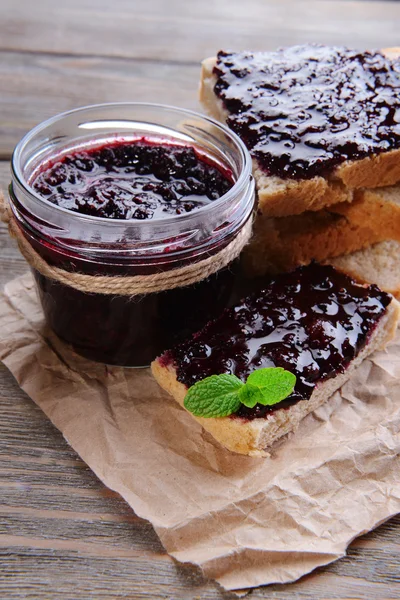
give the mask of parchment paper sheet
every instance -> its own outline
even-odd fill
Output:
[[[400,511],[400,335],[387,351],[377,353],[360,367],[349,383],[315,414],[306,418],[297,432],[273,448],[270,458],[262,459],[239,456],[222,449],[194,420],[159,388],[147,370],[106,367],[79,358],[43,327],[42,316],[31,277],[27,275],[8,284],[0,301],[0,357],[14,375],[20,385],[42,409],[81,457],[107,486],[120,493],[138,515],[151,522],[167,551],[179,561],[195,563],[227,589],[238,589],[276,582],[289,582],[344,555],[350,541]]]

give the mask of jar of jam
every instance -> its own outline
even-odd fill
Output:
[[[13,221],[25,243],[39,260],[33,260],[24,252],[31,265],[47,323],[57,335],[81,355],[96,361],[124,366],[146,366],[161,352],[201,327],[229,302],[235,277],[236,257],[249,235],[255,193],[249,154],[240,139],[225,127],[210,119],[190,111],[155,104],[121,103],[86,107],[59,115],[37,126],[20,141],[13,154],[10,199]]]

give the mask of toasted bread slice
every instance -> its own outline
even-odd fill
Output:
[[[255,158],[253,161],[253,171],[257,184],[260,213],[270,217],[278,217],[301,214],[306,211],[317,211],[340,202],[351,202],[353,198],[353,190],[361,188],[371,188],[389,186],[400,181],[400,149],[395,149],[358,160],[350,160],[343,163],[332,171],[328,177],[317,176],[310,179],[283,179],[279,177],[266,175]],[[222,102],[213,91],[217,79],[213,71],[217,61],[216,57],[203,60],[200,87],[200,99],[205,109],[212,117],[223,122],[227,120],[229,113],[224,107]],[[391,48],[383,51],[386,56],[394,58],[400,54],[400,48]]]
[[[381,242],[370,247],[359,251],[328,260],[327,262],[332,265],[337,269],[341,270],[357,281],[364,283],[375,283],[382,289],[400,299],[400,242],[391,240]]]
[[[356,190],[353,203],[340,203],[317,212],[308,211],[303,214],[281,218],[267,218],[261,215],[255,221],[253,237],[244,252],[243,259],[246,268],[251,275],[275,274],[284,271],[289,271],[298,266],[307,264],[314,260],[321,262],[368,247],[381,241],[392,240],[400,242],[400,185],[383,188],[378,188],[367,190]]]
[[[232,451],[253,456],[263,456],[276,440],[296,429],[303,418],[321,405],[346,382],[360,363],[375,350],[381,348],[394,336],[400,315],[400,304],[394,299],[385,295],[384,305],[380,304],[379,315],[374,323],[369,325],[366,341],[360,347],[353,340],[358,338],[357,329],[371,298],[376,298],[372,305],[377,306],[382,293],[370,289],[366,291],[359,309],[355,308],[354,317],[348,314],[343,321],[336,322],[335,312],[327,310],[320,321],[318,316],[305,326],[301,319],[301,306],[308,302],[310,306],[316,301],[316,307],[324,307],[320,302],[325,296],[328,302],[325,306],[332,307],[332,292],[337,289],[342,303],[344,285],[346,297],[357,303],[362,294],[359,286],[346,277],[333,279],[325,267],[315,266],[316,278],[309,280],[305,270],[301,276],[296,274],[281,287],[259,292],[255,299],[251,296],[210,323],[191,340],[167,352],[152,363],[152,372],[159,384],[183,406],[188,387],[208,374],[233,373],[242,376],[240,369],[250,370],[270,365],[271,356],[279,367],[286,362],[291,353],[301,352],[291,364],[299,380],[301,373],[312,387],[312,394],[306,399],[299,395],[296,401],[275,409],[260,416],[258,411],[248,418],[248,413],[233,416],[216,418],[194,417],[221,444]],[[350,361],[344,357],[337,363],[337,353],[332,360],[336,366],[334,372],[330,371],[328,378],[304,374],[309,349],[316,348],[317,356],[326,356],[327,347],[334,353],[338,343],[346,347],[348,342],[355,345],[355,355]],[[341,331],[335,344],[322,347],[320,343],[320,332],[324,330],[334,332],[337,325]],[[285,342],[281,316],[288,314],[287,331],[294,336],[292,342]],[[300,309],[298,322],[291,321],[293,315],[284,308],[290,305]],[[306,285],[305,294],[300,304],[295,304],[299,286]],[[231,324],[231,319],[239,319],[238,326]],[[243,354],[243,342],[248,350]],[[279,288],[279,301],[275,300]],[[317,280],[322,285],[315,288]],[[289,355],[282,357],[282,350]],[[297,364],[302,365],[296,373]],[[256,308],[256,318],[252,308]],[[357,323],[354,330],[352,322]]]

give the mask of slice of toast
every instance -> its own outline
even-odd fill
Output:
[[[340,203],[316,212],[308,211],[303,214],[281,218],[267,218],[260,214],[255,221],[253,238],[244,250],[243,259],[245,267],[250,275],[259,276],[267,273],[274,274],[294,269],[298,266],[307,264],[314,260],[321,262],[368,247],[381,241],[392,240],[400,242],[400,185],[355,191],[355,197],[352,203]]]
[[[152,363],[152,372],[158,383],[182,405],[189,387],[210,374],[233,373],[244,380],[254,369],[279,365],[292,371],[298,378],[292,396],[271,408],[258,405],[252,409],[240,409],[234,416],[214,418],[194,417],[221,444],[233,452],[262,457],[273,442],[297,428],[302,419],[321,405],[347,381],[357,366],[376,349],[381,348],[394,336],[400,314],[400,304],[393,298],[373,287],[360,286],[330,267],[311,265],[277,279],[264,290],[250,296],[209,324],[186,342],[166,352]],[[321,332],[330,332],[325,337]]]
[[[356,252],[338,257],[327,261],[337,269],[341,270],[360,283],[375,283],[382,289],[400,299],[400,242],[391,240],[381,242],[370,247]]]
[[[400,181],[400,149],[393,149],[358,160],[349,160],[336,167],[327,177],[317,176],[307,179],[298,179],[282,178],[265,174],[257,159],[253,157],[253,171],[257,185],[260,213],[270,217],[278,217],[301,214],[305,211],[318,211],[325,207],[342,202],[352,202],[354,189],[380,187],[392,185]],[[214,89],[217,79],[214,70],[217,61],[216,57],[203,60],[200,87],[200,99],[205,109],[212,117],[225,123],[229,114],[219,97],[215,94]],[[392,59],[397,57],[400,53],[400,49],[392,48],[382,51],[385,55]]]

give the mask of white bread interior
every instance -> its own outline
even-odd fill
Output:
[[[390,241],[384,241],[359,251],[328,260],[327,263],[344,272],[357,281],[361,283],[375,283],[382,289],[400,299],[400,241],[388,240]]]
[[[193,417],[222,445],[233,452],[253,456],[264,456],[268,455],[267,449],[277,440],[286,434],[295,430],[304,417],[318,408],[337,390],[346,382],[360,363],[375,350],[384,347],[388,341],[394,337],[398,321],[400,317],[400,305],[394,298],[371,336],[367,344],[349,365],[345,372],[323,382],[316,387],[309,400],[302,400],[287,409],[279,409],[273,412],[266,418],[258,418],[251,420],[227,417],[213,418]],[[177,380],[175,368],[171,365],[164,367],[160,360],[156,359],[151,366],[153,375],[163,389],[170,393],[182,407],[187,391],[186,386]]]
[[[258,164],[256,159],[253,159],[253,172],[257,184],[260,212],[269,217],[280,217],[300,214],[306,211],[317,211],[325,207],[342,202],[352,202],[354,189],[390,186],[400,181],[400,148],[354,161],[346,161],[335,169],[328,178],[319,176],[304,180],[286,179],[266,175]],[[213,117],[224,123],[229,115],[222,102],[214,93],[214,87],[217,79],[213,71],[216,61],[216,57],[203,60],[200,85],[200,100],[206,111]],[[390,58],[396,58],[400,53],[400,48],[390,48],[382,51]]]

